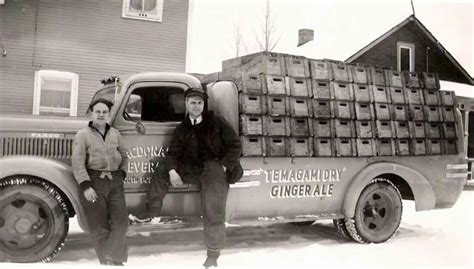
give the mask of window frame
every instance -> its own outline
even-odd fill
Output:
[[[397,42],[397,69],[400,73],[402,71],[401,68],[401,49],[408,49],[409,51],[409,72],[415,72],[415,46],[413,43],[403,42]]]
[[[138,12],[134,12],[129,10],[130,6],[130,1],[132,0],[123,0],[122,11],[122,16],[123,18],[132,19],[143,20],[157,22],[162,22],[163,20],[163,12],[164,0],[154,0],[156,1],[157,9],[154,15],[152,12],[147,13],[147,12],[142,13]],[[144,0],[139,0],[142,1],[146,1]]]
[[[73,117],[77,116],[78,89],[78,84],[79,78],[78,74],[71,72],[52,70],[36,70],[35,73],[34,89],[33,110],[33,115],[41,115],[41,112],[53,112],[64,113],[65,116],[68,109],[69,111],[68,115]],[[71,80],[70,96],[69,105],[70,105],[69,109],[63,108],[45,107],[41,105],[42,79],[49,79],[56,80]]]

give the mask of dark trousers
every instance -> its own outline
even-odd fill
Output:
[[[107,260],[118,262],[126,262],[128,258],[126,240],[126,233],[128,226],[128,216],[124,193],[123,176],[120,172],[112,172],[112,180],[107,177],[100,178],[101,172],[95,171],[89,171],[89,175],[91,179],[93,188],[98,195],[98,199],[93,203],[88,201],[83,197],[89,228],[90,235],[95,248],[96,253],[100,262],[103,263]]]
[[[226,203],[229,186],[226,179],[226,175],[221,164],[213,160],[205,161],[203,171],[199,173],[186,166],[178,167],[177,171],[184,183],[189,184],[196,184],[200,185],[201,191],[201,204],[204,223],[204,242],[206,246],[211,249],[223,249],[225,240],[225,215]],[[161,211],[162,203],[170,185],[169,176],[167,169],[163,165],[159,165],[156,172],[147,197],[147,207],[151,216],[159,216]]]

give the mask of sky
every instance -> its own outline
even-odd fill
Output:
[[[325,58],[343,61],[405,19],[412,14],[410,0],[368,0],[364,1],[336,0],[269,0],[275,24],[275,36],[280,40],[273,51],[304,56],[308,58],[317,59]],[[190,0],[190,13],[187,60],[187,72],[208,73],[220,71],[222,60],[236,57],[235,34],[236,24],[242,34],[242,47],[240,55],[248,54],[259,51],[256,41],[256,36],[261,36],[264,10],[266,0]],[[413,0],[416,16],[432,33],[440,42],[472,76],[474,75],[473,48],[474,42],[473,27],[474,0]],[[298,48],[297,43],[298,31],[302,28],[314,29],[314,40]]]

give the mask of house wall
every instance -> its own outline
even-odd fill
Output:
[[[144,71],[159,71],[184,72],[186,64],[186,49],[189,0],[165,0],[163,7],[163,22],[156,22],[122,18],[122,0],[65,0],[57,1],[39,0],[35,1],[7,0],[4,6],[0,6],[0,34],[2,43],[8,55],[0,58],[0,113],[9,113],[32,114],[35,70],[55,70],[75,73],[79,75],[78,105],[78,116],[83,116],[92,94],[100,87],[100,80],[107,76],[126,74]]]
[[[408,24],[398,30],[370,49],[353,61],[355,63],[362,63],[372,65],[377,65],[387,67],[397,71],[397,42],[405,42],[415,44],[415,72],[425,72],[427,71],[439,74],[439,78],[443,80],[462,83],[469,83],[457,68],[438,48],[431,40],[427,39],[425,34],[417,27],[415,26],[413,22],[409,22]],[[427,47],[431,47],[428,53],[428,70],[426,67],[426,63]]]

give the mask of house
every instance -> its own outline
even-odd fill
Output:
[[[0,59],[0,113],[69,116],[83,116],[91,97],[100,86],[100,80],[112,75],[119,75],[145,71],[185,72],[187,39],[189,0],[108,0],[104,1],[78,0],[50,1],[6,0],[0,2],[0,44],[3,50],[3,55]]]
[[[440,80],[453,82],[470,85],[474,85],[474,80],[470,75],[459,63],[442,45],[424,25],[413,15],[411,15],[400,23],[348,58],[345,62],[350,63],[356,63],[374,65],[378,65],[400,71],[405,70],[413,72],[423,72],[438,73]]]
[[[442,90],[454,90],[457,95],[463,95],[467,93],[472,96],[474,81],[472,77],[419,20],[413,14],[400,23],[348,58],[345,62],[350,63],[377,65],[400,71],[423,72],[437,73],[439,77]],[[470,177],[474,178],[473,168],[474,154],[474,99],[465,97],[457,97],[458,106],[461,110],[465,125],[465,129],[469,133],[466,148],[467,154],[471,168]]]

